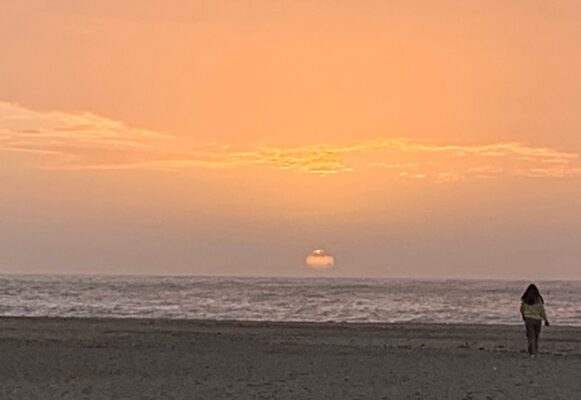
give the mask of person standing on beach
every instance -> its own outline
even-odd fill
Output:
[[[549,322],[544,307],[544,300],[535,284],[531,284],[527,288],[521,298],[521,303],[520,312],[525,323],[526,333],[528,344],[528,352],[534,359],[538,353],[538,342],[541,330],[542,321],[545,321],[545,326],[549,326]]]

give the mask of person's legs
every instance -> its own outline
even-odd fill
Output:
[[[535,354],[535,337],[534,320],[527,318],[525,320],[525,325],[527,341],[528,344],[527,349],[528,353],[532,355]]]
[[[538,354],[539,350],[539,338],[541,330],[542,323],[541,320],[536,320],[534,326],[534,354]]]
[[[538,344],[541,328],[541,320],[534,319],[530,318],[526,318],[525,321],[526,333],[528,345],[527,349],[529,354],[536,355],[538,352],[539,347]]]

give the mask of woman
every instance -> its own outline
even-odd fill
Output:
[[[541,329],[541,323],[544,319],[546,327],[550,325],[546,315],[544,307],[544,300],[535,284],[530,284],[520,299],[522,300],[520,311],[525,323],[527,340],[528,340],[528,353],[534,358],[538,353],[538,341]]]

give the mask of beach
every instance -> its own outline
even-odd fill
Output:
[[[107,319],[1,318],[0,323],[0,399],[553,399],[581,399],[579,375],[581,368],[581,328],[550,327],[543,330],[540,356],[533,361],[523,351],[525,341],[522,327],[473,325],[300,323],[239,322]]]

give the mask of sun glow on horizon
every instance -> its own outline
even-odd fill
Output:
[[[327,270],[332,269],[335,265],[335,258],[324,250],[320,249],[316,249],[312,253],[308,255],[305,261],[306,265],[315,270]]]

